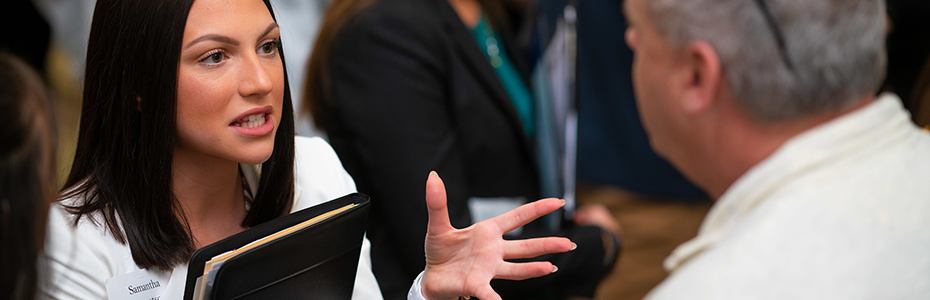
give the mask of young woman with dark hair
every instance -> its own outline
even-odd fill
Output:
[[[0,185],[0,271],[0,299],[21,300],[34,299],[38,280],[36,262],[42,248],[48,205],[55,195],[55,159],[56,139],[49,98],[44,84],[38,74],[22,60],[6,53],[0,52],[0,118],[6,122],[0,131]]]
[[[60,200],[50,209],[46,257],[50,269],[49,282],[41,288],[45,297],[55,299],[132,299],[125,286],[128,279],[145,284],[163,299],[179,299],[184,290],[188,259],[194,250],[261,223],[355,191],[355,185],[328,144],[320,139],[294,138],[292,110],[279,31],[268,0],[181,0],[159,1],[99,0],[96,4],[88,49],[82,118],[74,164]],[[493,276],[524,278],[551,273],[552,264],[510,265],[501,259],[569,250],[572,242],[558,237],[525,242],[531,253],[500,239],[503,230],[557,208],[559,200],[541,201],[481,226],[456,231],[448,223],[440,180],[432,175],[433,196],[426,197],[438,222],[430,226],[430,263],[413,299],[422,299],[421,293],[432,299],[461,295],[479,295],[486,300],[495,298],[487,284]],[[367,239],[363,244],[353,299],[381,299],[380,291],[370,269]],[[496,251],[468,251],[488,245],[499,245]]]
[[[287,83],[280,74],[274,74],[263,65],[237,65],[234,71],[218,67],[228,53],[218,52],[203,56],[194,46],[207,47],[208,38],[191,45],[199,28],[185,25],[200,21],[187,13],[201,2],[191,0],[130,2],[109,0],[97,2],[88,48],[83,107],[77,148],[73,165],[65,185],[65,198],[81,197],[82,201],[69,205],[69,211],[76,216],[75,225],[84,217],[98,212],[112,236],[133,248],[133,260],[143,268],[168,269],[187,260],[193,250],[216,240],[199,236],[197,220],[189,220],[190,211],[201,207],[184,207],[184,198],[194,194],[177,189],[193,188],[184,177],[190,177],[194,167],[209,168],[216,164],[233,171],[223,176],[211,176],[216,182],[197,182],[207,185],[242,181],[236,163],[261,164],[263,171],[247,214],[244,206],[239,209],[244,216],[241,226],[250,227],[283,215],[290,209],[289,198],[294,192],[292,172],[277,171],[292,169],[294,162],[293,122],[281,122],[282,117],[290,119],[292,113]],[[277,30],[249,33],[263,39],[254,52],[256,62],[240,62],[284,65],[284,60],[278,58]],[[275,129],[264,135],[236,134],[246,128],[238,120],[251,115],[266,117],[265,124]],[[206,92],[226,87],[229,93],[235,92],[234,84],[241,84],[239,101],[225,101],[204,97]],[[202,115],[192,115],[192,108],[213,113],[207,118],[226,118],[229,113],[237,118],[226,124],[237,130],[218,130]],[[215,131],[235,137],[225,144]],[[187,225],[193,226],[193,239],[188,237]],[[247,51],[246,45],[239,45],[238,50]],[[257,78],[247,78],[255,72]],[[249,115],[237,116],[248,111]]]
[[[306,72],[304,108],[309,108],[316,124],[327,132],[330,142],[362,192],[372,196],[368,236],[371,241],[373,269],[386,299],[396,300],[405,297],[407,283],[418,275],[424,264],[423,236],[428,219],[425,204],[416,198],[424,187],[423,174],[433,170],[440,172],[449,188],[448,203],[453,225],[467,226],[540,196],[540,186],[534,154],[535,119],[534,105],[519,54],[511,38],[502,0],[343,0],[334,2],[326,15]],[[555,218],[530,224],[512,236],[516,238],[549,235],[567,236],[578,243],[579,249],[570,253],[540,257],[533,260],[552,262],[561,267],[559,274],[521,282],[497,281],[494,287],[510,299],[530,298],[535,299],[573,296],[592,297],[600,280],[612,267],[618,252],[617,223],[603,206],[585,206],[575,212],[574,222]]]

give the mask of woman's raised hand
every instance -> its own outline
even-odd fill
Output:
[[[564,200],[549,198],[526,204],[494,218],[477,223],[463,229],[455,229],[450,223],[446,200],[446,194],[443,182],[435,172],[431,172],[426,184],[426,198],[429,215],[428,230],[425,243],[426,259],[426,267],[421,283],[422,294],[429,300],[456,299],[460,296],[475,296],[485,300],[498,300],[502,298],[489,286],[491,279],[520,280],[547,275],[555,272],[558,268],[547,261],[520,263],[505,262],[504,259],[515,259],[536,257],[543,254],[565,252],[572,250],[577,246],[566,238],[553,237],[508,241],[502,238],[503,234],[524,225],[537,218],[556,210],[564,205]]]

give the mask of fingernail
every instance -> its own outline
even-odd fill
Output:
[[[554,265],[553,264],[553,268],[550,274],[554,273],[558,271],[558,267]]]
[[[433,170],[434,171],[430,171],[429,176],[430,177],[434,177],[434,176],[438,177],[438,173],[437,172]]]
[[[562,201],[562,206],[564,206],[567,202],[567,201],[563,199],[559,199]]]
[[[572,251],[576,249],[577,249],[577,245],[576,243],[572,243],[572,248],[568,251]]]

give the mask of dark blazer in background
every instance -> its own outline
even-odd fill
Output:
[[[459,229],[473,223],[466,202],[471,197],[522,197],[528,201],[536,200],[539,187],[530,139],[525,136],[513,105],[490,65],[465,26],[445,0],[381,0],[356,15],[339,34],[332,48],[330,71],[335,105],[328,112],[330,117],[325,126],[332,145],[357,184],[358,190],[372,197],[368,236],[372,244],[373,269],[386,299],[404,299],[409,286],[425,266],[423,245],[428,217],[424,199],[428,171],[436,170],[446,184],[451,223]],[[571,253],[543,257],[559,267],[559,273],[524,282],[494,281],[495,288],[504,298],[515,299],[527,295],[563,293],[591,296],[604,271],[601,229],[594,227],[575,227],[555,234],[569,237],[580,246]],[[539,222],[525,226],[523,237],[549,235]],[[514,49],[507,47],[508,53],[513,59]]]

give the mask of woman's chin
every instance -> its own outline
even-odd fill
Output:
[[[274,134],[271,134],[256,140],[251,140],[245,143],[240,144],[237,148],[238,155],[238,161],[241,163],[251,164],[256,165],[261,164],[268,160],[272,155],[274,150]]]
[[[263,163],[267,161],[270,157],[271,156],[271,152],[270,152],[266,154],[268,155],[255,156],[257,155],[251,155],[240,160],[240,163],[250,164],[254,165],[258,165]]]
[[[263,145],[256,147],[247,147],[241,148],[238,157],[238,162],[247,164],[251,164],[256,165],[261,164],[268,160],[272,155],[274,148],[273,143],[268,145]]]

